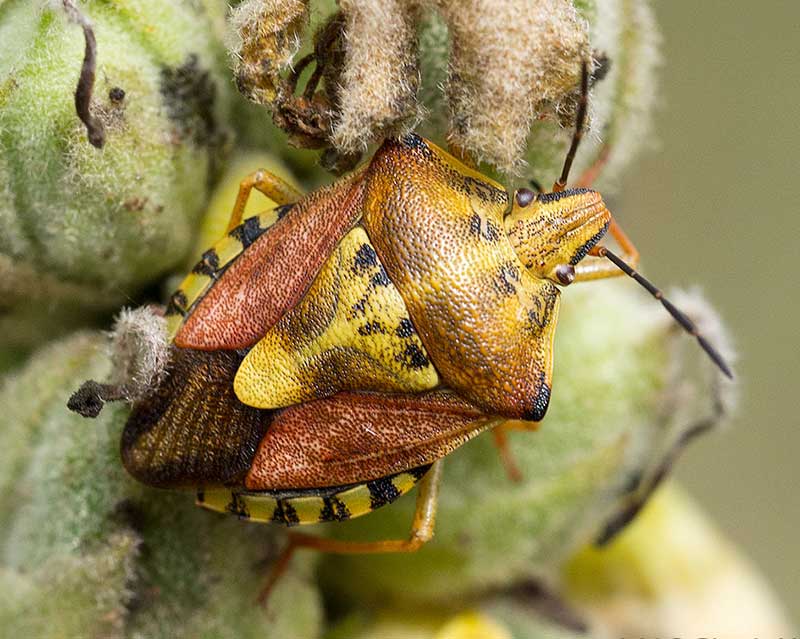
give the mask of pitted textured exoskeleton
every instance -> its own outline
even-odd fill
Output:
[[[226,236],[207,251],[171,298],[166,313],[172,342],[170,370],[156,389],[135,403],[123,435],[122,454],[126,469],[142,482],[159,487],[196,489],[199,505],[253,520],[295,525],[353,518],[385,505],[419,484],[417,509],[409,539],[354,543],[295,533],[273,573],[273,580],[298,546],[346,553],[413,551],[432,536],[441,459],[477,434],[492,428],[507,460],[503,434],[509,428],[535,429],[545,415],[552,390],[553,346],[561,288],[574,282],[628,273],[646,286],[687,330],[697,335],[694,325],[633,269],[638,255],[597,193],[586,186],[564,188],[582,130],[589,82],[584,68],[578,126],[562,174],[549,194],[520,189],[511,196],[498,184],[416,134],[386,140],[370,162],[330,186],[304,196],[264,170],[243,181]],[[254,187],[280,204],[274,211],[241,220],[244,203]],[[623,248],[624,260],[599,243],[609,232]],[[725,372],[729,372],[715,350],[698,335],[703,347]]]

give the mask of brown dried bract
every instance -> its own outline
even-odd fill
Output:
[[[96,73],[97,45],[93,29],[90,21],[78,8],[72,0],[63,0],[63,8],[68,17],[82,28],[85,41],[85,50],[79,78],[74,97],[76,112],[86,128],[89,142],[98,149],[103,147],[105,142],[105,133],[102,121],[91,113],[90,109]]]
[[[449,65],[445,90],[450,112],[448,141],[466,156],[489,162],[511,173],[520,168],[532,122],[548,116],[572,124],[581,62],[591,58],[587,25],[569,0],[542,0],[535,3],[519,0],[339,0],[340,9],[316,33],[313,52],[290,67],[308,19],[308,3],[300,0],[249,0],[234,11],[233,22],[239,38],[235,68],[237,83],[247,97],[272,108],[274,123],[289,134],[290,143],[307,148],[327,148],[322,165],[339,172],[353,166],[368,147],[387,136],[407,132],[421,120],[425,110],[419,101],[420,75],[419,30],[434,12],[446,23],[450,40]],[[297,96],[297,79],[312,62],[316,65],[303,92]]]

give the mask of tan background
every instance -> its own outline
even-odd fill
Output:
[[[800,262],[800,108],[800,2],[733,0],[726,2],[660,2],[655,6],[664,37],[660,109],[656,116],[657,151],[646,153],[624,182],[615,209],[643,254],[643,270],[660,284],[687,286],[698,282],[726,320],[738,346],[742,402],[731,429],[710,435],[694,445],[679,465],[678,476],[702,502],[723,529],[757,561],[789,607],[794,619],[800,619],[800,553],[798,549],[798,456],[800,444],[800,276],[795,269]]]

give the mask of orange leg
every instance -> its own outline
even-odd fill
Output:
[[[607,164],[610,154],[610,145],[604,144],[601,148],[597,156],[593,162],[581,175],[578,179],[575,185],[577,187],[590,188]]]
[[[245,207],[253,187],[274,201],[280,206],[293,203],[299,200],[303,196],[300,192],[282,179],[266,170],[260,169],[241,181],[237,198],[227,227],[226,234],[241,223]]]
[[[523,478],[522,473],[514,458],[513,454],[508,445],[507,431],[501,425],[496,427],[491,431],[494,439],[494,443],[498,451],[502,463],[505,468],[509,480],[518,484]]]
[[[303,533],[290,532],[288,544],[277,560],[258,598],[259,603],[264,604],[277,580],[287,568],[296,549],[306,548],[324,552],[339,554],[362,554],[408,552],[414,552],[432,538],[434,533],[435,518],[442,464],[441,460],[435,462],[424,478],[419,482],[416,507],[409,537],[403,540],[388,540],[364,542],[329,539]]]
[[[518,420],[504,420],[492,429],[492,435],[503,465],[510,480],[514,482],[519,482],[523,479],[523,475],[516,462],[509,446],[507,435],[509,431],[516,430],[534,431],[538,430],[539,422],[534,422]]]
[[[601,246],[597,245],[588,254],[597,258],[590,260],[584,260],[575,267],[575,282],[602,279],[610,277],[616,277],[625,274],[617,266],[599,256]],[[622,251],[622,259],[632,268],[637,268],[639,260],[639,252],[627,235],[612,217],[608,231],[619,245]]]

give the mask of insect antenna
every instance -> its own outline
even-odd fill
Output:
[[[626,274],[632,278],[650,293],[655,299],[659,300],[664,307],[682,328],[697,339],[701,347],[711,359],[728,378],[733,379],[732,371],[719,353],[700,332],[695,323],[666,298],[660,290],[616,255],[603,246],[598,248],[597,255],[608,259]]]
[[[581,67],[581,90],[576,117],[576,126],[572,141],[565,160],[560,177],[553,185],[553,192],[560,192],[564,190],[567,184],[570,170],[583,134],[587,112],[589,84],[589,73],[586,61],[584,60]]]

